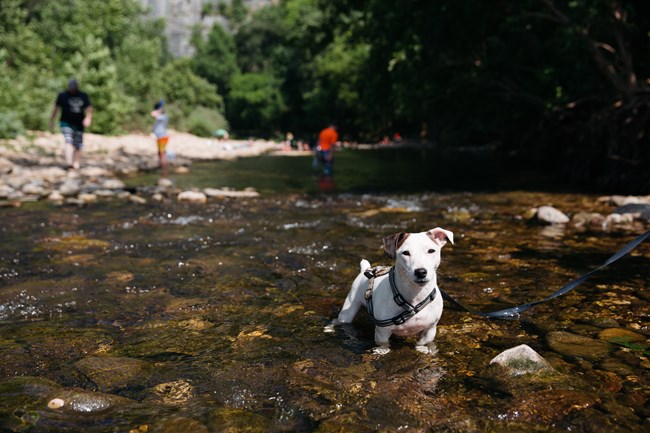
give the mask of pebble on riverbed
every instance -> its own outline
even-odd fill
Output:
[[[48,402],[48,408],[53,409],[58,409],[64,406],[65,405],[65,401],[59,398],[54,398]]]

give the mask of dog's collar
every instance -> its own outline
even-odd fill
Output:
[[[377,327],[384,327],[403,324],[409,319],[414,316],[435,299],[438,291],[435,286],[427,297],[422,301],[416,305],[412,305],[402,296],[397,287],[395,280],[395,271],[394,267],[383,267],[379,266],[365,270],[364,274],[369,280],[367,289],[365,295],[367,312]],[[389,280],[394,302],[404,310],[402,313],[389,319],[377,319],[374,315],[372,300],[372,294],[374,283],[374,278],[389,273]]]

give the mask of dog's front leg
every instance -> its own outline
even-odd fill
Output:
[[[433,354],[437,353],[437,349],[435,343],[433,343],[437,332],[437,327],[438,326],[434,325],[429,328],[421,332],[418,340],[416,343],[416,350],[423,353],[428,354]]]
[[[390,350],[389,344],[389,340],[392,333],[391,328],[383,327],[375,327],[375,342],[378,346],[372,349],[374,354],[383,355],[387,354]]]

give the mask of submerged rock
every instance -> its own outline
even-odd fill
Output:
[[[546,360],[531,348],[527,345],[523,344],[522,345],[506,350],[491,360],[489,364],[497,364],[506,368],[510,375],[517,376],[525,374],[531,374],[539,372],[543,370],[552,370],[552,368]]]
[[[193,191],[184,191],[178,194],[177,199],[179,202],[202,203],[207,203],[207,196],[203,192]]]
[[[44,378],[29,376],[20,376],[0,380],[0,407],[10,407],[45,399],[49,395],[58,391],[61,387],[56,383]]]
[[[63,401],[62,409],[77,412],[99,412],[114,408],[134,404],[134,401],[120,396],[99,392],[95,392],[77,388],[62,388],[52,395],[53,399],[58,399]]]
[[[569,217],[559,210],[553,207],[549,206],[542,206],[537,208],[535,213],[535,217],[537,221],[542,223],[549,224],[564,224],[569,222]]]
[[[646,203],[632,203],[621,206],[614,210],[613,214],[626,215],[630,215],[634,218],[640,219],[646,221],[650,221],[650,204]]]
[[[193,388],[191,384],[185,380],[178,380],[173,382],[161,383],[155,386],[151,389],[153,396],[147,399],[169,405],[181,405],[187,402],[193,395]]]
[[[606,343],[599,340],[562,331],[552,332],[547,335],[547,343],[552,350],[564,356],[579,357],[591,360],[596,360],[607,356],[609,352],[609,347]]]
[[[183,417],[174,417],[162,420],[161,422],[154,426],[152,433],[209,433],[208,429],[205,425],[194,419]],[[250,431],[248,430],[237,430],[240,431]]]
[[[620,328],[609,328],[602,331],[598,334],[599,339],[607,341],[613,341],[619,343],[637,343],[646,341],[646,337],[642,335],[632,331]]]
[[[118,390],[127,387],[133,387],[144,386],[150,378],[154,367],[147,362],[132,358],[122,357],[93,357],[83,359],[75,364],[75,367],[86,377],[95,384],[100,391],[107,392]]]
[[[269,431],[270,421],[262,416],[245,410],[224,407],[213,410],[209,415],[207,424],[211,431],[216,431],[224,433],[236,433],[240,432],[255,433],[263,433]]]

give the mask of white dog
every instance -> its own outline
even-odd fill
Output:
[[[352,284],[350,291],[338,316],[325,328],[326,332],[333,332],[334,326],[352,322],[360,308],[365,305],[375,324],[375,342],[378,346],[373,351],[378,354],[389,353],[389,339],[392,334],[403,336],[419,334],[416,349],[424,353],[430,353],[436,350],[428,345],[433,342],[443,307],[443,301],[438,289],[436,272],[441,260],[441,249],[449,240],[453,245],[453,232],[440,228],[435,228],[426,232],[416,233],[398,233],[384,238],[384,251],[396,261],[392,269],[371,268],[370,263],[365,259],[360,262],[361,271]]]

